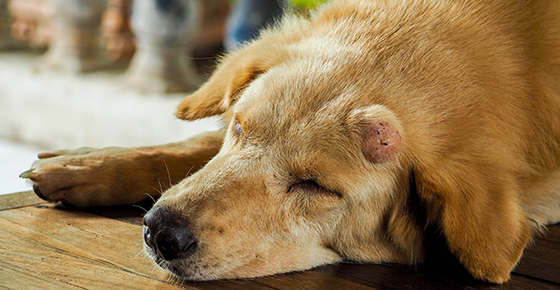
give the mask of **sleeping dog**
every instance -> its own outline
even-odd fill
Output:
[[[23,177],[32,179],[36,193],[48,201],[60,201],[77,207],[134,203],[145,198],[147,193],[157,196],[158,179],[169,177],[174,186],[165,192],[144,218],[145,251],[161,266],[182,279],[199,280],[253,277],[306,269],[340,261],[420,263],[429,258],[428,235],[440,235],[449,251],[474,278],[495,283],[506,282],[532,235],[547,224],[560,222],[560,2],[553,0],[438,1],[418,0],[340,0],[321,7],[307,16],[286,16],[277,26],[264,31],[257,40],[224,57],[210,81],[180,104],[175,115],[187,121],[222,114],[225,130],[203,134],[182,142],[152,147],[63,150],[39,155],[40,159]]]

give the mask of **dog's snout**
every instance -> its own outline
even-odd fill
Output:
[[[185,257],[193,252],[196,248],[197,242],[194,236],[189,228],[188,223],[185,219],[175,214],[159,209],[153,209],[144,216],[144,242],[153,250],[156,255],[165,260],[170,261],[177,258]]]

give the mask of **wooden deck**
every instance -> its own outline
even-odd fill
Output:
[[[182,284],[169,278],[166,273],[158,269],[142,253],[142,234],[141,220],[142,210],[134,207],[102,208],[83,211],[63,209],[44,203],[31,192],[15,194],[0,196],[0,289],[560,289],[560,225],[550,226],[548,235],[537,239],[526,251],[510,282],[500,286],[482,283],[466,279],[450,279],[399,265],[341,264],[326,266],[303,272],[246,280],[188,283]]]

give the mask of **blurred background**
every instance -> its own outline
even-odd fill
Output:
[[[261,29],[272,24],[289,9],[308,11],[326,0],[51,0],[0,0],[0,194],[29,190],[29,186],[17,175],[30,168],[38,153],[65,148],[119,146],[144,146],[178,141],[203,131],[217,130],[218,121],[212,118],[186,123],[174,117],[175,106],[199,86],[212,73],[220,56],[239,47],[256,37]]]

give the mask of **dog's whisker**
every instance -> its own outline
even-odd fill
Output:
[[[160,178],[158,178],[158,182],[160,189],[159,191],[161,195],[162,193],[163,195],[164,189]]]
[[[141,209],[146,213],[148,212],[148,210],[141,206],[136,204],[134,204],[131,206]]]
[[[186,172],[185,178],[189,176],[191,172],[194,167],[194,166],[195,165],[191,166],[187,173]]]
[[[144,253],[144,250],[142,249],[133,257],[137,258],[142,254]]]
[[[154,204],[156,201],[156,199],[150,194],[145,192],[144,195],[147,195],[153,202]],[[155,188],[154,188],[154,189],[158,190]],[[159,193],[162,194],[162,192]]]
[[[172,180],[170,171],[166,161],[164,159],[163,162],[166,169],[167,174],[169,183],[169,189],[172,185]]]
[[[163,194],[163,190],[161,189],[161,185],[160,183],[160,188],[154,187],[151,188],[153,189],[161,195]],[[152,199],[154,199],[153,196]],[[146,192],[145,194],[147,194]]]

